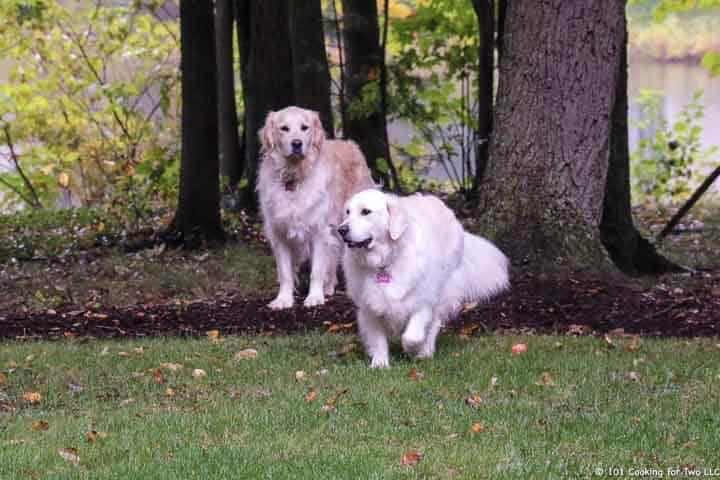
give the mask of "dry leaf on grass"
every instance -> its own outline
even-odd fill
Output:
[[[411,380],[419,380],[424,375],[415,368],[411,368],[407,375],[407,377]]]
[[[239,351],[235,354],[234,359],[237,360],[245,360],[254,359],[256,358],[258,354],[257,350],[250,348]]]
[[[485,431],[485,428],[483,424],[481,423],[474,423],[470,428],[470,433],[479,433]]]
[[[58,453],[64,460],[73,465],[78,465],[80,461],[80,458],[76,449],[74,448],[61,448],[63,449],[58,449]]]
[[[24,392],[22,398],[26,401],[32,404],[36,404],[40,402],[41,401],[41,397],[40,393],[36,392]]]
[[[295,372],[295,377],[296,381],[302,381],[306,379],[306,374],[304,371],[300,370],[299,370]]]
[[[528,345],[524,343],[520,343],[518,344],[514,344],[511,348],[511,353],[514,355],[519,355],[527,352],[528,350]]]
[[[192,373],[192,376],[195,378],[201,378],[207,376],[207,372],[202,369],[194,369]]]
[[[166,387],[165,394],[166,396],[171,397],[175,395],[175,390],[169,387],[167,389]]]
[[[539,379],[535,383],[536,385],[543,386],[550,386],[554,385],[554,381],[550,373],[546,371],[542,373]]]
[[[401,458],[401,464],[407,466],[413,466],[417,464],[422,458],[423,454],[417,451],[410,449],[403,454]]]
[[[85,433],[85,437],[88,443],[94,443],[98,440],[105,439],[109,435],[105,432],[100,432],[93,430],[91,430]]]
[[[0,371],[0,385],[7,385],[8,383],[7,377],[2,373]]]
[[[49,424],[47,421],[43,420],[39,420],[37,421],[33,421],[31,425],[31,429],[34,431],[45,431],[49,429]]]
[[[182,369],[183,365],[176,363],[161,363],[159,367],[164,368],[171,371],[172,372],[176,372]]]
[[[153,368],[152,370],[151,368],[153,378],[153,382],[160,385],[160,384],[164,384],[164,375],[161,369],[159,368]]]
[[[311,402],[317,399],[317,393],[315,390],[311,390],[306,394],[305,399],[307,402]]]
[[[213,343],[221,341],[220,331],[215,329],[207,332],[207,336],[209,341],[213,342]]]
[[[481,405],[482,401],[482,399],[480,395],[474,394],[470,394],[465,400],[466,404],[473,408],[477,408]]]

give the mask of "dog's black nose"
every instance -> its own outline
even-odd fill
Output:
[[[292,149],[295,151],[300,151],[302,147],[302,141],[300,140],[293,140],[291,143]]]
[[[346,237],[349,231],[349,227],[346,225],[340,225],[337,230],[341,237],[344,238]]]

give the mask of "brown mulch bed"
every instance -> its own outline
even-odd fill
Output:
[[[683,287],[673,287],[670,280],[648,288],[621,278],[590,276],[580,273],[535,274],[527,272],[514,275],[512,290],[489,302],[466,311],[448,327],[465,334],[501,333],[560,334],[600,334],[611,332],[668,337],[720,336],[720,272],[703,273],[682,283]],[[217,328],[223,335],[240,334],[285,334],[320,330],[355,332],[353,305],[347,297],[338,293],[322,308],[308,309],[298,306],[286,311],[272,312],[265,305],[269,299],[229,297],[186,304],[140,304],[125,308],[106,307],[88,308],[70,305],[40,312],[0,312],[0,339],[36,339],[73,337],[134,338],[150,336],[201,336]]]

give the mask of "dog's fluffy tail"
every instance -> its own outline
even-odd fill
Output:
[[[509,263],[507,257],[494,245],[484,238],[465,232],[464,237],[464,251],[462,263],[451,276],[445,290],[446,299],[443,303],[445,308],[445,312],[437,312],[446,317],[455,316],[466,304],[485,300],[509,287]]]

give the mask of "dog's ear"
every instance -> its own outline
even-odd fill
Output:
[[[391,240],[395,241],[399,239],[408,227],[408,218],[403,208],[398,203],[397,199],[391,198],[388,201],[387,206],[389,217],[388,229]]]
[[[311,138],[311,146],[320,151],[323,144],[326,138],[326,133],[324,129],[319,115],[316,111],[312,113],[311,124],[312,133]]]
[[[260,129],[258,133],[261,144],[261,153],[266,153],[271,151],[275,149],[275,128],[276,128],[274,116],[274,112],[269,110],[264,126]]]

